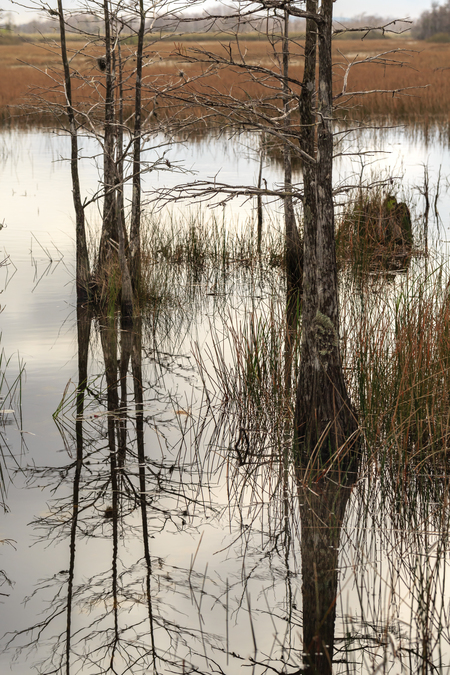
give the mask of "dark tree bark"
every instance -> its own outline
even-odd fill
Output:
[[[62,0],[58,0],[58,11],[62,60],[64,72],[64,82],[66,101],[66,107],[69,124],[71,144],[71,170],[73,199],[76,217],[76,277],[77,303],[83,303],[89,299],[90,271],[89,259],[86,239],[84,210],[82,202],[78,169],[78,143],[77,126],[72,98],[70,67],[67,50],[64,13],[62,4]]]
[[[321,0],[321,19],[316,27],[319,40],[319,77],[317,101],[317,146],[314,163],[307,167],[304,173],[305,217],[304,278],[304,299],[302,321],[302,345],[295,414],[295,456],[298,463],[304,458],[310,459],[313,452],[321,462],[327,462],[349,443],[355,440],[358,426],[345,383],[340,355],[337,274],[335,251],[334,210],[332,188],[333,136],[332,127],[332,71],[331,48],[333,0]],[[305,117],[304,137],[309,149],[313,148],[314,140],[308,110],[312,110],[312,101],[308,99],[308,87],[313,90],[307,80],[303,89],[302,113]],[[312,28],[310,24],[308,33],[309,49],[314,52]],[[313,58],[308,64],[312,78]]]
[[[303,245],[297,227],[293,204],[292,191],[292,167],[291,150],[289,144],[285,143],[283,148],[284,160],[284,182],[286,195],[284,199],[285,233],[285,250],[288,303],[292,300],[293,304],[297,306],[297,295],[302,292],[303,276]],[[283,45],[283,79],[284,117],[284,125],[286,136],[288,136],[291,123],[289,111],[291,95],[289,83],[289,58],[290,54],[289,45],[289,13],[285,9],[284,16]]]
[[[115,161],[115,130],[114,126],[115,110],[114,96],[115,80],[115,74],[113,65],[113,55],[114,47],[111,32],[111,16],[109,10],[108,0],[103,2],[105,37],[105,107],[103,149],[103,172],[104,192],[102,230],[98,258],[98,267],[101,269],[117,245],[119,238],[117,219]]]
[[[285,386],[287,391],[291,391],[292,383],[292,373],[293,351],[298,329],[298,323],[300,315],[301,297],[303,286],[303,242],[298,231],[293,204],[292,189],[292,154],[290,144],[286,141],[283,148],[284,170],[284,187],[286,195],[284,199],[285,241],[286,287],[286,319],[285,360]],[[283,43],[283,85],[284,107],[284,130],[287,139],[290,135],[291,121],[290,117],[291,93],[289,82],[289,59],[290,55],[289,20],[289,13],[285,9],[284,16]]]
[[[118,228],[119,246],[118,253],[121,272],[121,311],[122,327],[130,327],[133,322],[134,308],[132,283],[129,268],[126,252],[125,238],[126,238],[125,224],[123,220],[123,211],[118,208]]]
[[[121,311],[122,327],[132,326],[133,321],[134,308],[133,297],[133,291],[127,255],[127,238],[125,221],[124,202],[124,178],[123,137],[123,127],[124,123],[123,114],[123,104],[124,100],[123,83],[123,67],[121,55],[120,41],[117,48],[118,57],[117,62],[119,80],[117,89],[118,93],[118,125],[116,143],[115,169],[116,199],[116,214],[118,234],[118,253],[121,272]]]
[[[141,260],[141,238],[140,234],[141,216],[141,145],[142,123],[141,119],[142,103],[142,78],[145,23],[145,14],[143,0],[139,0],[139,13],[140,21],[138,33],[138,42],[136,56],[135,106],[134,115],[133,154],[133,183],[132,206],[130,233],[130,256],[131,278],[134,288],[137,289],[140,280]]]
[[[263,219],[263,210],[262,195],[258,193],[257,200],[257,246],[258,254],[261,258],[262,250],[262,241]],[[258,175],[258,181],[257,186],[259,190],[261,190],[262,184],[262,178],[264,161],[266,149],[266,138],[265,133],[261,134],[260,155],[260,161]]]
[[[315,139],[316,69],[317,47],[317,24],[309,18],[306,22],[306,28],[303,81],[299,104],[301,125],[300,140],[303,149],[310,157],[314,158],[316,153],[315,148]],[[304,212],[304,288],[306,292],[305,301],[302,312],[311,313],[313,308],[316,289],[315,267],[312,263],[315,259],[317,210],[316,205],[315,172],[315,165],[305,161],[303,167],[304,189],[304,198],[303,202]],[[307,11],[317,13],[317,0],[307,0]],[[310,316],[307,321],[311,322]]]

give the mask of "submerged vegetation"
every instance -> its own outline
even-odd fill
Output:
[[[11,442],[8,436],[8,428],[22,429],[22,376],[25,368],[19,361],[17,374],[11,376],[11,357],[7,358],[2,348],[0,354],[0,507],[7,510],[7,495],[8,485],[11,478],[11,472],[20,466],[20,451],[11,448]]]
[[[11,357],[7,358],[3,349],[0,349],[0,507],[5,514],[8,510],[7,500],[8,492],[14,473],[21,467],[22,454],[25,447],[22,432],[23,427],[22,412],[22,383],[24,371],[24,365],[19,361],[16,368],[12,368]],[[0,568],[0,598],[9,596],[9,591],[15,581],[10,578],[10,572]],[[20,435],[19,447],[15,447],[8,433],[12,430],[17,431]],[[0,549],[8,545],[14,546],[14,542],[3,537],[0,541]]]

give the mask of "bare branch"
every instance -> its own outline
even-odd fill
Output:
[[[384,34],[387,33],[391,33],[395,35],[400,35],[409,30],[409,28],[405,28],[398,31],[392,30],[388,27],[393,26],[400,22],[412,25],[414,22],[406,18],[404,19],[399,19],[393,20],[379,26],[367,26],[355,27],[351,28],[349,27],[345,27],[338,29],[333,29],[333,36],[335,36],[346,33],[357,32],[364,32],[365,34],[361,39],[363,40],[370,33],[374,31],[380,31]]]

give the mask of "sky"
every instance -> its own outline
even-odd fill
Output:
[[[430,9],[433,0],[376,0],[376,3],[372,0],[335,0],[334,15],[337,18],[349,18],[363,14],[397,18],[418,18],[423,11]],[[15,21],[20,20],[30,20],[30,14],[23,11],[19,5],[15,4],[9,0],[0,0],[0,8],[15,15]],[[66,0],[66,4],[73,6],[77,4],[72,0]],[[438,0],[438,4],[444,4],[447,0]],[[53,3],[49,1],[50,6]]]
[[[368,0],[336,0],[333,14],[337,17],[352,17],[365,13],[369,15],[375,15],[399,18],[418,18],[422,12],[431,8],[432,0],[376,0],[376,2]],[[438,4],[445,4],[445,0],[439,0]]]

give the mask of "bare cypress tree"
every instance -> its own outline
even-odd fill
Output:
[[[295,451],[298,462],[302,456],[311,457],[313,452],[324,461],[330,460],[351,439],[355,437],[358,426],[356,417],[351,404],[344,378],[339,345],[339,317],[332,177],[333,147],[332,59],[331,50],[333,0],[321,0],[319,16],[315,20],[319,42],[318,56],[319,64],[319,76],[317,100],[317,148],[315,154],[315,161],[304,174],[305,200],[304,301],[302,323],[302,342],[295,415]],[[311,126],[310,119],[311,101],[308,101],[308,82],[304,82],[304,137],[311,151],[314,140],[310,135]],[[311,60],[309,64],[311,78],[313,65],[313,30],[310,22],[308,33]]]
[[[78,12],[64,15],[62,0],[58,0],[58,12],[49,9],[38,0],[37,5],[52,16],[58,14],[64,79],[65,106],[46,100],[48,89],[43,91],[42,100],[46,109],[52,111],[56,109],[61,120],[60,108],[67,115],[72,148],[71,163],[74,202],[77,221],[77,285],[79,302],[88,299],[89,289],[103,302],[112,289],[113,293],[118,289],[109,286],[110,273],[117,265],[120,269],[117,287],[121,289],[121,306],[123,318],[129,323],[133,315],[137,288],[140,276],[141,228],[141,172],[149,169],[149,162],[143,162],[141,153],[145,138],[155,134],[155,130],[143,125],[142,116],[145,109],[142,88],[145,36],[152,32],[153,24],[146,26],[146,11],[143,0],[134,6],[108,0],[92,0]],[[80,131],[96,140],[102,149],[103,163],[99,188],[90,199],[82,200],[80,192],[78,138]],[[100,200],[102,211],[102,226],[98,251],[94,253],[95,277],[91,279],[85,232],[85,207]],[[69,33],[78,33],[86,42],[70,52],[65,35]],[[87,57],[88,64],[94,60],[97,71],[77,69],[78,64],[72,61],[81,55]],[[124,202],[124,187],[128,182],[133,187],[129,222]],[[73,76],[76,75],[77,105],[72,101]],[[170,167],[163,154],[152,165]],[[131,49],[127,44],[133,35],[137,37],[137,50]],[[56,69],[50,76],[53,82],[59,81]],[[103,54],[99,58],[96,54],[99,43],[103,48]],[[159,35],[153,38],[153,44],[160,39]],[[167,7],[165,11],[170,16],[171,10]],[[102,108],[102,120],[98,112]],[[133,110],[129,114],[129,103]]]
[[[309,157],[315,158],[315,137],[316,121],[315,116],[316,94],[317,27],[316,21],[309,17],[306,21],[306,29],[304,53],[304,69],[301,92],[299,100],[299,109],[301,125],[300,132],[300,143]],[[304,285],[306,289],[308,302],[304,304],[303,309],[304,313],[309,311],[312,304],[310,300],[315,294],[316,287],[314,267],[311,263],[311,256],[315,254],[316,220],[317,216],[315,182],[315,166],[313,161],[305,161],[303,165],[304,190],[303,201],[303,226],[304,248],[308,257],[308,266],[303,263],[304,269]],[[307,0],[307,11],[313,15],[317,15],[317,0]]]
[[[332,174],[333,152],[333,133],[332,66],[331,53],[333,0],[308,0],[304,9],[273,0],[262,1],[260,7],[269,11],[283,11],[282,51],[279,71],[245,62],[245,49],[238,48],[236,58],[231,47],[218,53],[196,49],[190,60],[238,70],[267,87],[267,95],[248,103],[226,95],[214,97],[209,89],[204,99],[209,113],[215,106],[222,115],[225,110],[228,119],[265,132],[282,144],[284,155],[284,187],[278,193],[283,200],[285,211],[287,278],[288,291],[295,286],[295,279],[301,266],[302,250],[297,241],[298,234],[293,209],[293,199],[302,199],[304,208],[304,234],[302,343],[295,416],[295,453],[298,461],[304,452],[308,458],[316,450],[325,461],[336,453],[357,430],[357,422],[347,390],[340,357],[337,273],[336,265]],[[301,83],[289,74],[289,15],[306,19],[306,41],[303,79]],[[303,162],[303,191],[294,188],[292,181],[291,153],[295,151]],[[278,81],[282,91],[283,109],[276,111],[270,77]],[[237,24],[247,19],[253,10],[249,7],[247,15],[236,15]],[[294,124],[291,107],[296,105],[299,115]],[[200,102],[201,96],[195,92],[195,103]],[[291,299],[288,292],[288,315]],[[217,192],[217,184],[210,189]],[[316,85],[317,65],[319,77]],[[247,187],[245,194],[252,194]]]
[[[246,83],[256,84],[262,93],[251,99],[239,98],[232,92],[222,92],[214,86],[176,92],[173,88],[168,94],[183,103],[203,105],[209,119],[216,113],[222,125],[255,130],[272,137],[273,143],[282,147],[284,155],[284,184],[282,189],[248,185],[234,186],[229,184],[193,183],[180,188],[175,197],[204,198],[208,195],[226,194],[228,199],[236,195],[275,196],[283,200],[285,211],[288,292],[301,264],[302,250],[296,242],[298,235],[293,210],[295,200],[303,201],[304,221],[302,341],[294,426],[294,453],[298,463],[315,453],[326,462],[357,439],[358,422],[349,397],[343,372],[339,342],[339,309],[336,258],[332,170],[333,166],[333,120],[332,35],[333,0],[303,0],[302,7],[276,0],[260,0],[257,6],[252,3],[243,6],[233,17],[236,26],[235,44],[222,45],[216,50],[179,48],[179,57],[206,66],[207,76],[228,68],[243,77],[240,87],[244,92]],[[245,24],[256,25],[262,10],[267,12],[267,37],[273,50],[272,60],[279,67],[267,67],[262,61],[253,64],[240,40],[238,28]],[[306,37],[304,51],[304,70],[301,83],[289,70],[292,41],[289,37],[289,16],[306,20]],[[303,190],[292,183],[292,158],[295,154],[303,162]],[[346,65],[342,91],[338,95],[341,101],[351,95],[347,90],[348,72],[355,62]],[[293,332],[292,303],[288,293],[288,331]],[[278,86],[281,91],[282,108],[278,104],[273,92]],[[374,61],[388,66],[389,60],[382,54]],[[289,362],[287,357],[286,387],[290,386]],[[281,59],[278,48],[280,19],[282,48]],[[208,18],[213,26],[221,17],[211,14]],[[386,32],[394,21],[377,28]]]
[[[286,315],[287,313],[285,352],[285,382],[286,390],[291,390],[292,380],[293,347],[296,340],[300,310],[303,285],[303,242],[300,237],[296,221],[292,192],[292,151],[289,143],[285,141],[283,150],[284,166],[284,186],[286,195],[284,199],[286,279]],[[289,65],[290,49],[289,26],[289,12],[285,8],[284,13],[283,46],[283,82],[284,104],[284,130],[287,138],[291,132],[292,124],[290,110],[292,102],[291,89],[289,83]],[[304,80],[309,83],[308,92],[314,91],[315,69],[311,73],[307,66],[307,56],[305,48]],[[306,151],[313,157],[313,147]],[[303,83],[300,99],[305,89],[305,83]],[[309,79],[312,74],[312,80]]]

